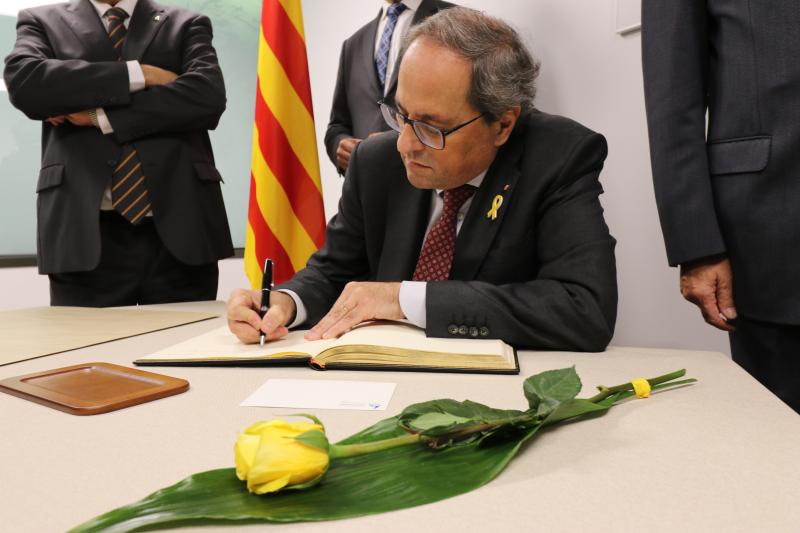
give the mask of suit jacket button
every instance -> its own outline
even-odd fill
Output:
[[[117,165],[117,160],[116,160],[111,159],[107,160],[108,167],[109,166],[113,167]]]
[[[480,336],[484,337],[488,336],[489,332],[489,328],[485,326],[482,326],[479,330],[479,332]]]
[[[463,325],[458,328],[458,333],[461,335],[467,335],[468,331],[468,327],[465,325]]]
[[[450,324],[447,329],[447,330],[449,334],[454,335],[458,334],[459,330],[458,326],[457,326],[454,324]]]
[[[479,333],[479,332],[478,328],[473,326],[469,328],[469,335],[472,337],[478,337]]]

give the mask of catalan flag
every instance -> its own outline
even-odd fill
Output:
[[[245,270],[253,288],[260,288],[262,267],[266,258],[272,258],[275,264],[273,278],[276,284],[286,280],[305,265],[310,255],[320,247],[324,240],[325,221],[304,34],[301,0],[263,0],[260,34],[250,190],[244,262]]]

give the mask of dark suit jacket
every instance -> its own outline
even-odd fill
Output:
[[[42,161],[37,188],[38,244],[39,272],[50,273],[92,270],[100,260],[100,237],[98,215],[101,199],[125,143],[134,143],[143,163],[157,231],[168,250],[185,264],[203,264],[232,255],[232,245],[220,188],[221,177],[215,167],[207,130],[215,128],[226,103],[223,79],[212,44],[210,19],[187,10],[156,5],[152,0],[139,0],[133,13],[123,51],[124,59],[158,66],[180,74],[176,82],[130,94],[126,64],[118,60],[97,13],[87,0],[74,0],[68,4],[56,4],[21,11],[18,18],[16,46],[6,60],[4,76],[11,102],[34,121],[103,106],[115,133],[105,136],[95,127],[78,127],[65,123],[57,127],[42,123]]]
[[[332,162],[336,165],[336,151],[341,140],[350,137],[364,139],[371,133],[389,130],[376,103],[383,98],[389,105],[394,103],[399,68],[399,58],[388,84],[389,89],[385,97],[381,90],[374,62],[376,36],[381,13],[377,17],[361,28],[343,43],[339,62],[339,66],[330,119],[325,137],[326,150]],[[454,5],[440,0],[423,0],[412,20],[412,26],[443,9]]]
[[[794,0],[755,1],[719,0],[644,0],[642,13],[644,78],[654,184],[669,261],[673,265],[717,254],[727,253],[732,263],[734,298],[738,311],[748,317],[771,322],[800,324],[800,284],[796,283],[800,262],[800,81],[800,9]],[[706,136],[706,110],[709,116]]]
[[[615,241],[609,234],[598,197],[603,192],[598,177],[608,150],[603,137],[570,120],[536,111],[521,119],[509,140],[500,150],[474,198],[458,235],[450,280],[426,284],[427,335],[437,337],[460,336],[459,326],[488,328],[488,338],[500,338],[520,348],[602,351],[612,337],[616,317],[617,291],[614,251]],[[419,254],[429,216],[431,190],[417,189],[410,184],[396,147],[397,133],[388,132],[361,142],[351,160],[337,214],[328,224],[325,246],[310,258],[307,266],[281,287],[296,291],[308,310],[308,324],[316,323],[330,308],[347,282],[357,280],[395,281],[410,280]],[[505,198],[494,221],[486,216],[497,194]]]

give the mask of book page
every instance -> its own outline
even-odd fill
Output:
[[[381,321],[375,321],[360,325],[345,334],[331,346],[358,345],[368,345],[419,351],[472,355],[501,355],[506,354],[506,345],[503,341],[495,339],[453,338],[437,338],[427,337],[424,330],[413,325],[401,322]]]
[[[423,368],[444,370],[518,372],[515,353],[512,347],[499,340],[435,338],[426,337],[423,330],[408,324],[386,321],[377,321],[361,325],[344,335],[328,349],[313,358],[309,363],[315,368],[358,368],[371,367],[419,369]]]
[[[423,329],[406,323],[386,321],[373,321],[358,326],[338,339],[308,341],[303,338],[307,330],[293,330],[284,338],[269,342],[262,347],[258,344],[244,344],[225,326],[216,329],[137,360],[137,362],[178,361],[242,361],[264,359],[296,358],[304,356],[313,357],[330,348],[352,346],[372,346],[409,352],[435,352],[448,355],[476,356],[472,364],[479,366],[487,363],[480,356],[500,357],[508,361],[513,361],[513,349],[500,340],[427,338]],[[383,362],[387,359],[376,352],[374,362]],[[453,359],[446,359],[437,363],[447,366],[445,362]]]
[[[292,331],[284,338],[266,343],[263,347],[258,344],[244,344],[232,333],[226,325],[201,335],[139,359],[139,361],[151,361],[155,360],[174,361],[200,361],[205,359],[224,360],[243,360],[284,357],[296,357],[300,355],[311,356],[331,346],[332,340],[307,341],[303,339],[306,330],[298,330]]]

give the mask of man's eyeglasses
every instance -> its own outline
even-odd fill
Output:
[[[445,137],[468,125],[484,116],[483,113],[464,123],[448,129],[441,129],[423,122],[411,119],[407,116],[382,101],[379,102],[382,115],[387,124],[394,130],[401,133],[406,124],[410,124],[418,140],[424,145],[437,150],[443,150],[445,147]]]

